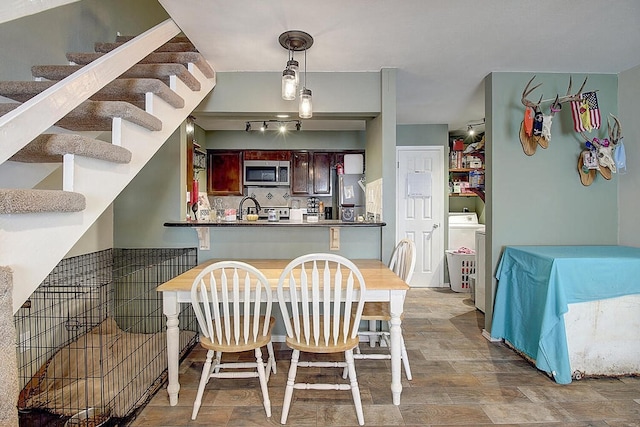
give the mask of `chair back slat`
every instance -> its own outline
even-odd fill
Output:
[[[210,339],[217,339],[219,342],[222,338],[222,324],[220,320],[220,307],[217,289],[217,283],[215,277],[210,272],[209,276],[209,280],[211,284],[210,290],[212,305],[208,304],[204,305],[206,312],[211,313],[211,309],[213,306],[213,319],[211,315],[207,316],[207,325],[211,330]],[[206,296],[207,287],[204,281],[201,281],[201,288]],[[207,301],[210,299],[203,299],[203,301]]]
[[[259,335],[266,336],[269,332],[269,320],[271,313],[273,298],[272,292],[266,276],[253,266],[245,263],[233,261],[223,261],[208,266],[195,278],[191,291],[192,305],[202,333],[215,344],[228,345],[246,344],[251,340],[257,340]],[[260,319],[263,315],[265,319],[264,326],[260,329]]]
[[[259,321],[260,311],[259,313],[260,308],[258,305],[254,305],[253,318],[253,328],[252,326],[253,334],[253,340],[255,341],[259,333],[260,333],[259,328]],[[251,279],[247,274],[247,280],[248,280],[246,288],[247,292],[245,299],[246,301],[249,297],[250,299]],[[256,281],[255,285],[256,293],[260,293],[260,283]],[[245,305],[246,316],[251,314],[250,310],[250,306]],[[248,333],[245,335],[248,336]]]
[[[292,316],[293,322],[293,327],[291,326],[291,322],[285,322],[285,328],[286,326],[288,336],[298,336],[300,333],[300,316],[297,290],[298,284],[292,271],[289,278],[289,301],[291,301]],[[283,287],[278,287],[278,301],[287,301],[283,298],[284,294]],[[281,310],[286,314],[283,318],[288,318],[287,308],[285,304],[280,304]]]
[[[323,271],[322,289],[323,319],[327,319],[324,324],[323,336],[325,337],[325,346],[328,342],[329,338],[331,335],[331,325],[332,321],[331,312],[331,307],[332,303],[331,298],[331,274],[329,266],[329,262],[325,261],[325,267]]]
[[[321,345],[325,346],[342,344],[357,336],[359,321],[364,303],[365,283],[361,273],[351,261],[337,254],[309,254],[297,258],[289,263],[282,273],[278,285],[279,302],[288,337],[306,345]],[[288,303],[282,298],[287,287],[289,298]],[[292,308],[290,317],[288,305]]]
[[[321,322],[320,313],[320,275],[317,267],[317,263],[314,259],[313,264],[312,275],[312,282],[311,286],[312,290],[312,306],[313,336],[314,344],[317,346],[320,338],[320,320]]]
[[[203,331],[204,335],[209,338],[214,336],[214,332],[211,320],[212,316],[210,307],[206,306],[208,307],[204,307],[204,317],[202,311],[196,312],[196,316],[199,322],[207,326]],[[200,287],[201,298],[206,300],[207,296],[207,290],[205,286]]]
[[[229,338],[231,335],[231,314],[228,312],[234,308],[229,306],[229,282],[225,273],[225,269],[223,267],[222,271],[220,295],[222,299],[222,313],[223,319],[222,324],[224,327],[224,335],[218,339],[222,340],[226,339],[227,342],[224,344],[229,344]]]
[[[347,300],[346,305],[348,310],[352,310],[352,305],[357,302],[353,295],[356,290],[354,287],[354,279],[352,274],[350,274],[347,280],[346,284],[346,288]],[[349,336],[349,330],[351,330],[351,339],[357,335],[357,325],[360,321],[361,310],[358,314],[357,318],[349,319],[355,324],[351,325],[345,325],[344,334],[345,336]]]

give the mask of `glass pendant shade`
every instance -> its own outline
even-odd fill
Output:
[[[312,91],[304,87],[300,92],[299,111],[299,117],[305,119],[311,118],[313,113],[312,108]]]
[[[295,72],[288,68],[283,71],[282,76],[282,98],[285,100],[294,100],[296,93],[297,86],[296,88]]]
[[[300,79],[299,65],[298,61],[292,59],[287,62],[287,69],[294,71],[295,75],[295,79],[296,89],[297,89]]]

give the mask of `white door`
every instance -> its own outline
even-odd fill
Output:
[[[445,201],[443,159],[444,147],[398,147],[396,152],[397,164],[397,190],[396,194],[397,216],[397,227],[396,234],[397,240],[408,238],[415,242],[417,252],[415,269],[410,285],[414,287],[444,287],[443,280],[444,252],[444,219]]]

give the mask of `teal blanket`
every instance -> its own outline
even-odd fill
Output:
[[[503,338],[511,343],[515,348],[534,360],[538,368],[551,374],[557,383],[566,384],[571,383],[571,374],[563,314],[568,311],[568,304],[604,299],[640,293],[640,248],[620,246],[507,246],[503,253],[496,274],[498,282],[494,307],[491,334],[492,338]]]

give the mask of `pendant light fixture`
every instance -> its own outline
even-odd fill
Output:
[[[297,86],[295,76],[295,72],[287,68],[282,72],[282,98],[285,100],[295,100],[296,90],[297,92]]]
[[[303,87],[300,92],[299,109],[299,117],[304,119],[308,119],[312,117],[313,110],[312,107],[312,91],[306,87],[306,74],[307,76],[306,67],[306,48],[305,50],[305,62],[304,83]]]
[[[299,110],[299,118],[312,118],[311,90],[306,88],[306,51],[313,45],[313,38],[308,33],[297,30],[283,32],[279,37],[279,44],[289,52],[289,59],[286,67],[282,74],[282,98],[286,100],[294,100],[298,90],[300,78],[299,75],[299,63],[293,59],[293,52],[304,51],[305,57],[304,85],[300,91]]]

